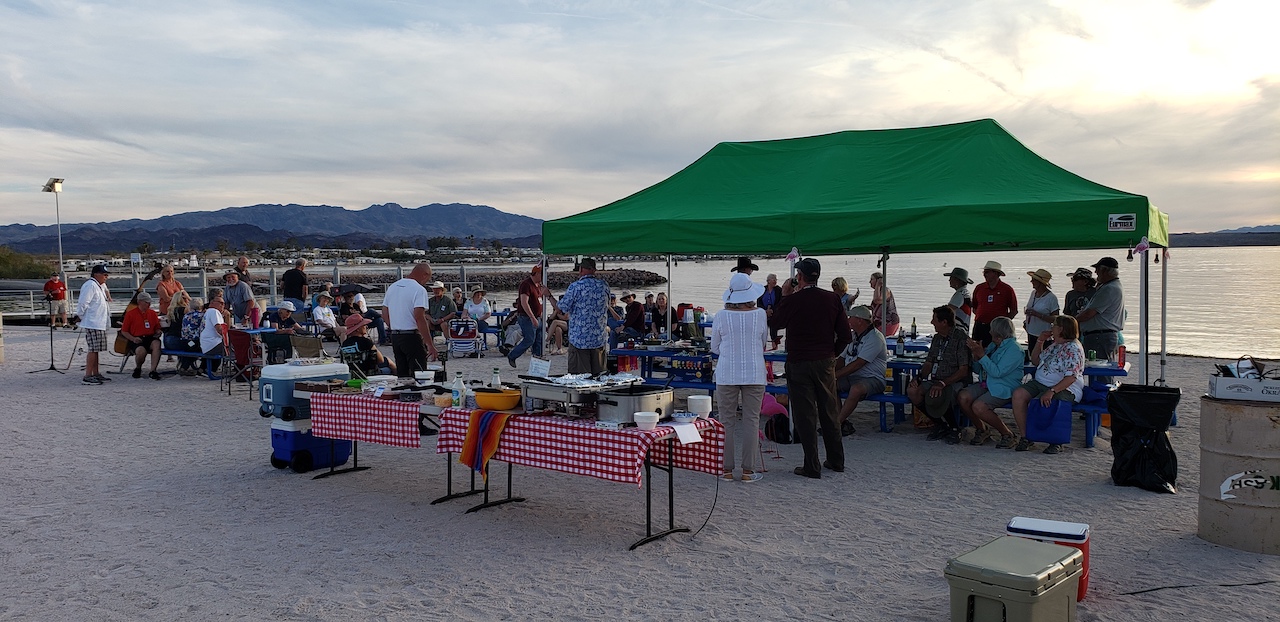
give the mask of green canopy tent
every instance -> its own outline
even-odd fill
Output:
[[[880,253],[886,261],[889,254],[1004,249],[1074,249],[1135,247],[1144,238],[1154,247],[1168,246],[1168,218],[1145,197],[1102,186],[1059,167],[1030,151],[992,119],[930,127],[842,132],[802,138],[720,144],[673,176],[630,196],[586,212],[543,224],[543,249],[549,255],[649,253],[780,254],[794,246],[808,255]],[[1146,261],[1142,269],[1141,351],[1146,352]],[[1139,374],[1145,383],[1145,369],[1140,361]]]

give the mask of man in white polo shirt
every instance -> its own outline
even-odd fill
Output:
[[[408,275],[388,287],[382,309],[383,319],[388,329],[397,370],[406,376],[411,376],[416,371],[425,371],[429,360],[437,359],[438,355],[430,330],[430,325],[427,319],[427,294],[424,285],[432,281],[432,269],[428,263],[420,263],[415,265]]]

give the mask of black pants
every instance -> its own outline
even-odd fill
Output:
[[[987,323],[977,322],[976,319],[973,323],[973,329],[971,337],[982,344],[984,348],[992,343],[992,339],[990,329],[990,324]]]
[[[428,362],[428,352],[420,334],[416,332],[410,333],[394,333],[390,335],[392,348],[397,369],[397,373],[410,377],[417,371],[426,371]]]
[[[796,432],[804,452],[803,470],[810,473],[821,473],[822,463],[818,454],[817,438],[820,431],[824,442],[827,458],[833,469],[842,469],[845,464],[843,442],[837,418],[839,411],[835,378],[835,358],[816,361],[786,362],[788,395]]]

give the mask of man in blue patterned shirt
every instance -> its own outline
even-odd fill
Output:
[[[607,283],[596,275],[596,261],[591,258],[583,258],[579,265],[579,279],[569,285],[562,300],[557,302],[554,296],[547,296],[553,306],[569,315],[569,330],[568,373],[573,374],[584,374],[598,375],[604,372],[606,356],[605,349],[608,339],[607,311],[610,293]]]

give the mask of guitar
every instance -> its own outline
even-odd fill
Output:
[[[137,307],[137,298],[139,293],[143,292],[146,283],[160,274],[165,264],[157,262],[153,270],[149,272],[140,280],[139,284],[126,307],[125,312],[127,314],[131,310]],[[122,355],[127,355],[131,353],[130,343],[118,330],[113,348],[115,353]]]

